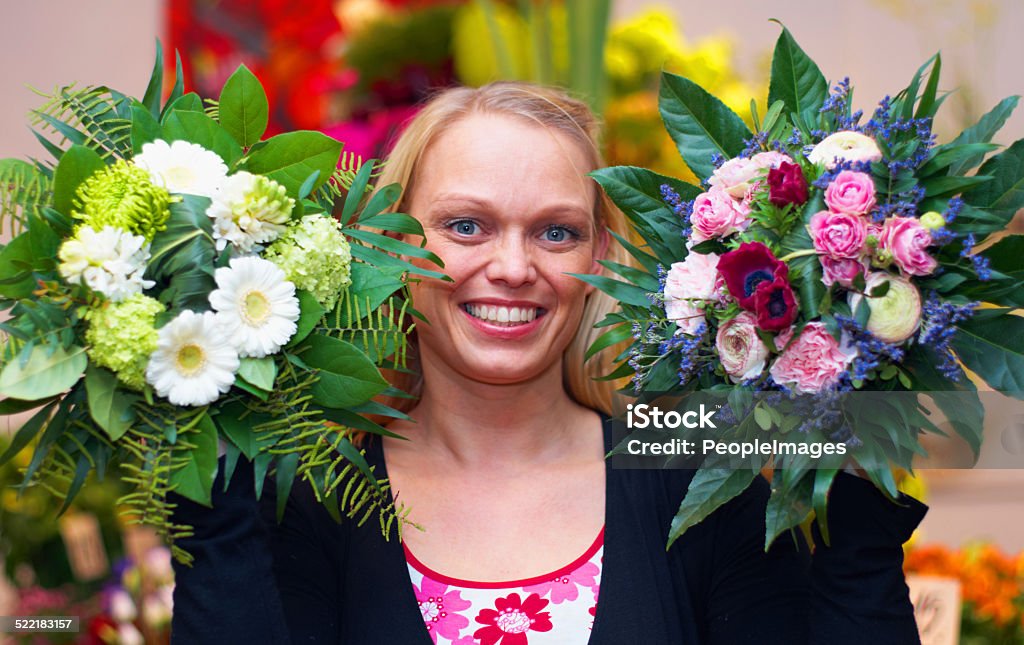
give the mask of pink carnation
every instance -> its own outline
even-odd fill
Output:
[[[814,246],[818,253],[836,259],[846,258],[855,259],[862,255],[867,235],[867,225],[864,219],[858,216],[844,213],[835,213],[828,211],[822,211],[813,215],[810,221],[810,231]]]
[[[822,322],[810,322],[803,329],[799,337],[778,357],[769,370],[776,383],[790,387],[795,392],[800,394],[817,392],[834,384],[846,370],[855,355],[852,351],[844,351]],[[786,347],[793,335],[793,329],[789,328],[778,335],[775,340],[776,346],[781,349]]]
[[[878,236],[881,255],[884,259],[891,259],[904,273],[912,275],[929,275],[937,268],[937,261],[925,251],[933,243],[929,229],[924,228],[916,218],[904,217],[891,217],[886,219]]]
[[[710,239],[722,237],[745,230],[749,225],[750,221],[749,216],[750,210],[748,206],[735,200],[725,190],[714,188],[709,191],[701,194],[695,200],[690,220],[693,229],[692,239],[698,243]]]
[[[837,175],[825,190],[824,199],[830,211],[854,215],[867,215],[876,205],[875,187],[872,179],[867,173],[845,170]]]

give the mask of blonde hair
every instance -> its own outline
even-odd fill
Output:
[[[455,122],[470,115],[479,113],[509,115],[560,132],[579,145],[593,170],[605,165],[599,147],[600,124],[587,105],[559,89],[520,82],[497,82],[478,88],[457,87],[444,90],[435,95],[410,122],[395,144],[378,181],[379,186],[397,183],[403,187],[403,193],[396,203],[395,210],[406,212],[408,199],[416,185],[416,169],[426,150],[437,137]],[[587,297],[579,328],[563,355],[564,386],[571,397],[581,405],[612,414],[615,387],[612,382],[594,380],[610,372],[614,353],[610,348],[584,363],[585,351],[604,330],[593,327],[618,305],[609,295],[595,289]],[[625,218],[595,182],[596,206],[594,216],[595,231],[601,233],[606,227],[622,236],[626,234]],[[624,248],[610,239],[605,259],[624,264],[628,263]],[[417,394],[418,384],[406,382],[395,385]]]

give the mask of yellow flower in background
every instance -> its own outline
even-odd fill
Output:
[[[492,43],[491,30],[484,10],[479,3],[472,2],[463,6],[456,12],[453,23],[452,44],[456,76],[466,85],[477,87],[500,78],[501,67],[496,48]],[[530,78],[530,40],[529,29],[523,17],[510,7],[496,1],[493,5],[495,22],[511,67],[513,81]]]

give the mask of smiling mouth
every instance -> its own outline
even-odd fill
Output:
[[[493,324],[501,326],[513,326],[527,324],[546,313],[545,309],[530,307],[509,307],[490,305],[467,304],[462,305],[462,309],[475,318]]]

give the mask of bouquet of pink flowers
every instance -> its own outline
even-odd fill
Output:
[[[729,399],[717,439],[750,442],[775,433],[804,446],[831,443],[835,449],[825,457],[808,449],[784,456],[766,451],[738,467],[717,455],[707,455],[674,522],[670,541],[747,487],[764,465],[775,469],[766,543],[814,515],[827,539],[825,505],[834,474],[852,458],[890,497],[898,494],[889,467],[910,468],[922,432],[938,431],[914,392],[955,392],[933,400],[977,454],[984,411],[974,386],[965,376],[964,365],[994,388],[1020,398],[1024,374],[1024,321],[1010,312],[1024,303],[1019,285],[1024,263],[1024,238],[1012,235],[982,246],[988,236],[1002,232],[1024,202],[1024,140],[986,159],[1000,147],[990,142],[1017,104],[1018,96],[1006,99],[951,142],[937,146],[931,120],[944,99],[938,90],[941,61],[938,54],[919,70],[905,90],[883,99],[868,120],[852,108],[849,80],[831,86],[785,28],[775,48],[767,114],[760,118],[752,102],[754,133],[723,103],[686,78],[664,73],[660,95],[660,112],[687,165],[702,182],[700,187],[639,168],[613,166],[593,175],[635,226],[641,245],[619,238],[642,269],[607,263],[607,268],[624,279],[582,276],[623,303],[603,324],[612,327],[591,351],[632,340],[612,378],[631,376],[635,394],[721,392]],[[854,409],[849,392],[886,392],[873,410]]]

